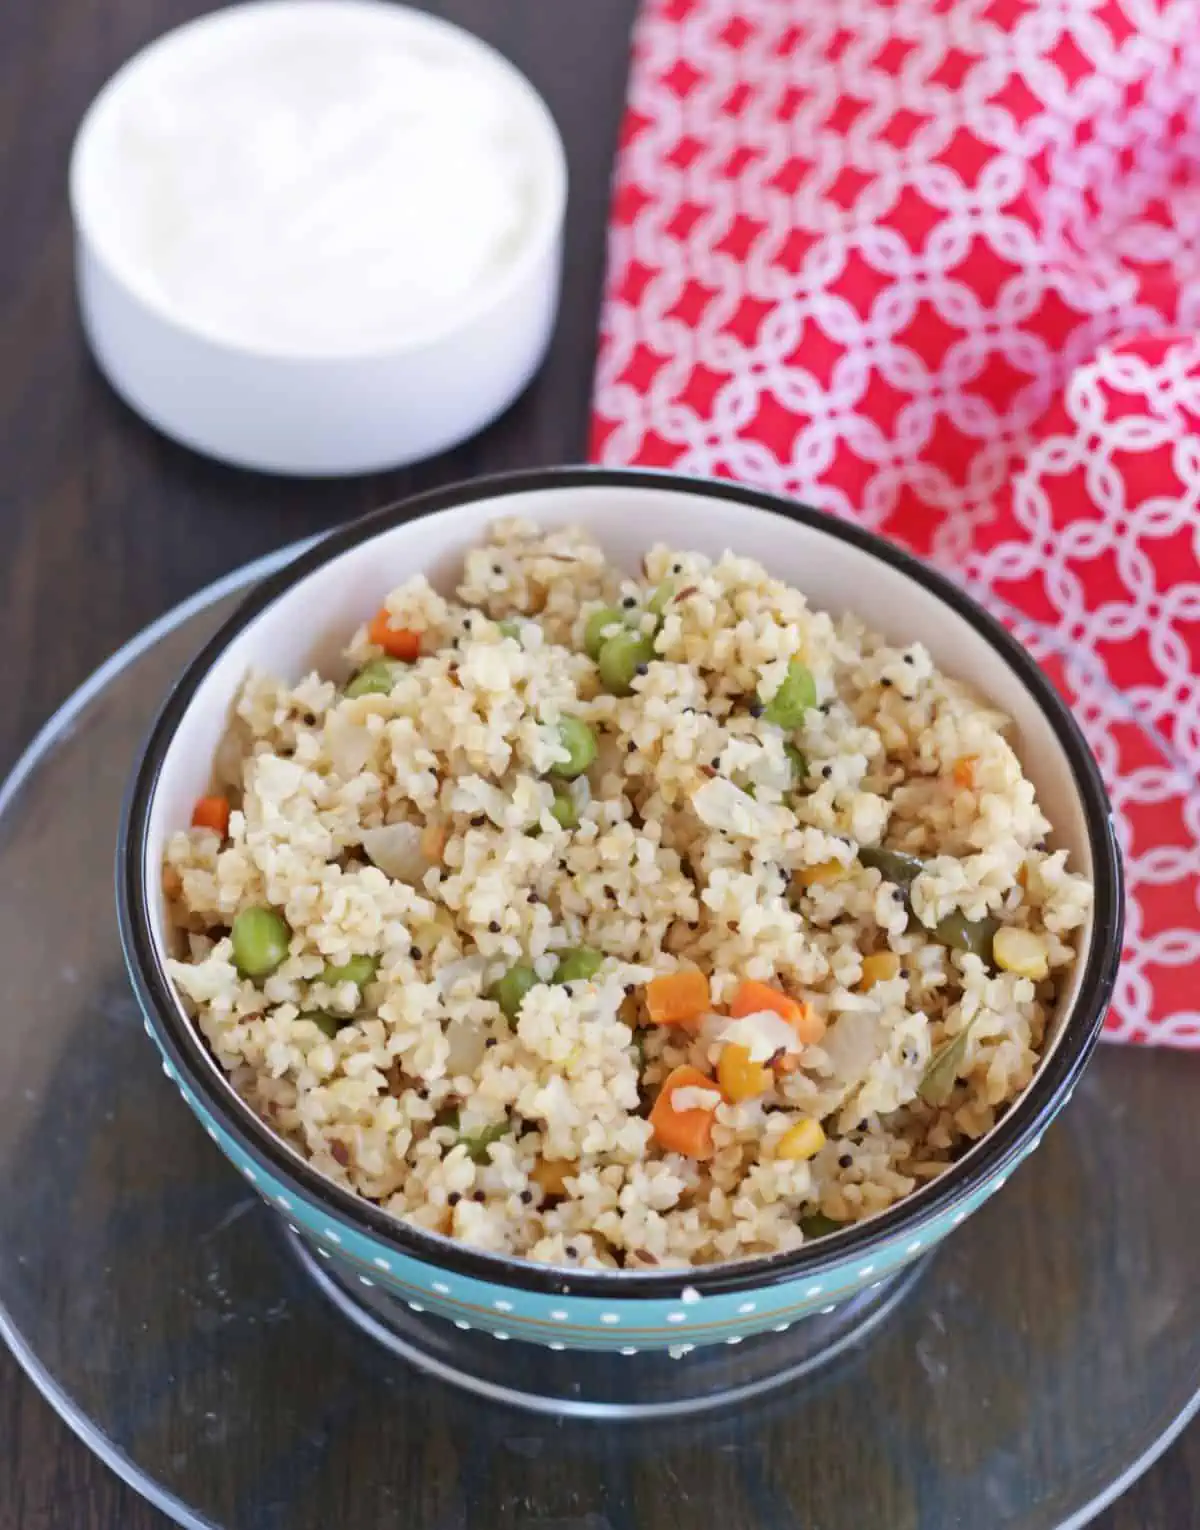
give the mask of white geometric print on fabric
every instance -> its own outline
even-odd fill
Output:
[[[635,31],[629,97],[616,170],[592,437],[593,459],[725,476],[793,496],[882,532],[963,579],[1024,641],[1073,704],[1113,795],[1128,880],[1126,953],[1107,1032],[1110,1038],[1200,1048],[1200,679],[1200,90],[1198,0],[645,0]]]

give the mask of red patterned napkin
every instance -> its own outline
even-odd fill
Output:
[[[648,0],[635,31],[632,80],[617,169],[592,444],[595,459],[731,477],[803,499],[881,531],[958,576],[1028,644],[1071,702],[1104,769],[1118,815],[1129,887],[1126,951],[1108,1033],[1114,1038],[1200,1048],[1200,215],[1200,5],[1191,0]]]

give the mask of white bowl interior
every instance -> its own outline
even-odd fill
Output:
[[[501,516],[522,515],[547,526],[578,524],[588,529],[618,566],[637,573],[645,550],[657,542],[718,557],[726,549],[759,559],[774,574],[801,588],[812,604],[834,613],[856,612],[894,643],[923,642],[946,673],[970,683],[1013,718],[1013,743],[1053,826],[1052,843],[1069,850],[1073,869],[1094,874],[1084,812],[1067,755],[1035,697],[982,633],[922,584],[866,551],[814,527],[736,502],[676,487],[616,486],[599,483],[512,492],[432,514],[381,533],[321,565],[272,602],[230,643],[201,684],[168,749],[152,803],[143,872],[150,907],[157,910],[154,935],[160,960],[168,954],[168,931],[159,877],[166,837],[189,822],[194,800],[209,788],[212,762],[237,693],[250,669],[269,670],[294,680],[313,667],[329,674],[346,674],[343,646],[390,589],[416,571],[447,593],[453,588],[464,552],[482,538],[489,523]],[[1080,960],[1053,1022],[1049,1052],[1058,1042],[1079,988],[1094,932],[1091,920],[1082,933]]]

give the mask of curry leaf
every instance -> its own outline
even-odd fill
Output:
[[[933,1055],[922,1077],[918,1090],[921,1099],[933,1106],[944,1106],[950,1098],[958,1078],[958,1071],[965,1055],[972,1022],[968,1022],[962,1030],[941,1045]]]

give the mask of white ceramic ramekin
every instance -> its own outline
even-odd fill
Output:
[[[530,380],[545,355],[557,310],[566,188],[565,156],[554,121],[541,98],[512,64],[470,34],[436,18],[376,0],[260,0],[209,15],[165,35],[121,67],[92,103],[78,131],[70,165],[70,201],[76,236],[76,278],[83,326],[98,363],[117,392],[151,424],[191,448],[235,465],[286,474],[325,476],[384,470],[435,454],[475,433],[509,404]],[[115,133],[125,103],[155,73],[168,80],[194,56],[207,64],[227,50],[323,25],[352,30],[483,69],[511,104],[514,128],[529,147],[533,202],[521,242],[497,273],[472,294],[450,322],[377,350],[276,353],[208,332],[165,302],[113,233],[114,177],[122,174]]]

